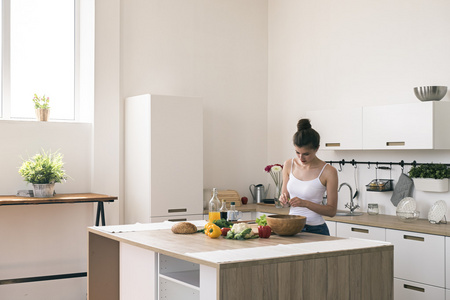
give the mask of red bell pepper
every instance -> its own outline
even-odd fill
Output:
[[[258,226],[258,233],[260,238],[269,238],[271,234],[271,227],[266,225],[267,226]]]
[[[222,236],[227,236],[228,231],[232,229],[231,228],[223,227],[222,229],[221,227]]]

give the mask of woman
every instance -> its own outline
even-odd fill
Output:
[[[293,137],[293,141],[296,154],[295,158],[289,159],[284,163],[283,172],[283,180],[282,193],[279,199],[283,205],[290,205],[290,215],[301,215],[306,217],[306,224],[303,231],[308,232],[329,235],[329,230],[322,216],[327,216],[331,217],[335,216],[337,208],[338,180],[337,172],[335,168],[321,160],[316,156],[320,143],[320,135],[312,128],[309,119],[300,119],[297,125],[298,130]],[[323,206],[322,201],[325,190],[327,194],[327,204]]]

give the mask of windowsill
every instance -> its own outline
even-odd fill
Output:
[[[4,123],[59,123],[82,124],[90,124],[93,122],[86,122],[71,120],[54,120],[44,121],[40,121],[33,119],[1,119],[0,117],[0,122],[2,123],[6,122]]]

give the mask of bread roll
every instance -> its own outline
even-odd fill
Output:
[[[193,224],[189,222],[181,222],[173,225],[171,229],[173,233],[180,234],[189,234],[196,233],[197,231],[197,227]]]

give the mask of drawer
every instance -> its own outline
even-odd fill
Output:
[[[158,222],[171,221],[175,222],[184,221],[202,220],[205,219],[205,221],[208,217],[205,218],[203,214],[199,214],[197,215],[186,215],[170,216],[152,217],[151,216],[149,221],[152,223]]]
[[[409,281],[396,278],[394,278],[394,300],[431,300],[429,299],[438,300],[445,300],[446,295],[446,291],[445,289]]]
[[[365,239],[385,241],[385,235],[386,229],[377,227],[358,225],[338,222],[336,225],[336,236],[340,237],[349,238],[349,237]]]
[[[394,277],[444,288],[445,284],[445,238],[442,236],[423,234],[412,232],[386,229],[386,241],[391,242],[394,246]]]

